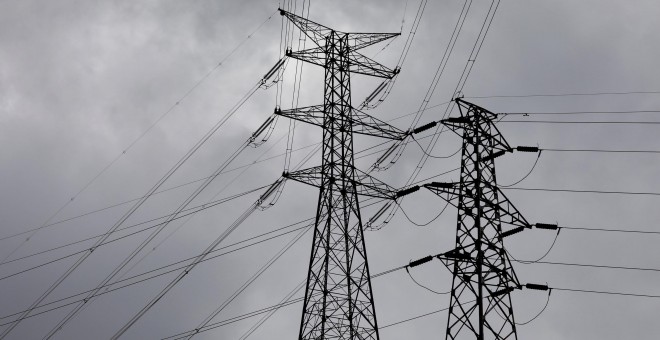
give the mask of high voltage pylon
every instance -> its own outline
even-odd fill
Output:
[[[510,293],[522,287],[513,269],[503,243],[503,238],[532,227],[497,186],[494,159],[514,150],[500,133],[494,123],[498,115],[461,99],[455,99],[461,117],[449,118],[440,122],[463,138],[460,182],[444,183],[434,182],[424,186],[459,209],[455,249],[438,257],[452,272],[453,278],[446,334],[446,339],[518,339]],[[517,151],[538,151],[538,148],[518,147]],[[537,224],[538,228],[551,229],[553,225]],[[515,227],[508,230],[503,230],[503,223]]]
[[[279,11],[298,27],[317,46],[301,51],[286,50],[286,56],[323,67],[325,71],[324,102],[320,105],[284,110],[276,107],[276,114],[319,126],[323,129],[322,166],[285,174],[287,178],[316,186],[320,188],[301,324],[298,339],[379,339],[375,310],[359,205],[358,195],[392,199],[396,197],[396,191],[355,168],[354,163],[353,133],[401,140],[408,134],[351,107],[351,72],[383,78],[392,78],[398,73],[360,54],[358,50],[394,37],[400,33],[348,33],[337,31],[283,10]]]

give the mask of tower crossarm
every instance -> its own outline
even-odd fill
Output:
[[[497,213],[493,216],[499,216],[499,222],[522,228],[531,228],[532,226],[499,188],[490,186],[489,183],[482,183],[482,185],[489,185],[497,194],[492,197],[481,197],[480,200],[483,204],[484,208]],[[462,195],[466,198],[473,200],[476,198],[471,190],[461,190],[460,183],[452,182],[445,183],[441,182],[433,182],[423,185],[423,186],[455,207],[461,209],[458,204],[460,195]]]
[[[346,33],[334,30],[325,26],[286,11],[280,9],[280,14],[287,17],[295,25],[319,47],[323,47],[328,36],[334,32],[341,34],[348,34],[347,42],[350,49],[355,51],[395,37],[400,35],[400,33]]]
[[[377,198],[388,199],[396,199],[398,190],[363,172],[355,168],[354,170],[356,174],[355,181],[356,192],[358,195]],[[289,179],[316,187],[321,188],[325,185],[331,184],[329,183],[323,183],[323,166],[318,166],[285,174],[283,176]]]
[[[367,57],[360,53],[353,50],[350,50],[348,57],[348,72],[389,79],[393,77],[400,72],[397,68],[391,69]],[[318,66],[325,67],[326,61],[325,56],[326,46],[321,46],[299,51],[287,51],[286,55],[291,58],[311,63]]]
[[[490,151],[496,158],[506,152],[512,152],[513,148],[509,144],[496,126],[495,121],[498,115],[476,105],[466,102],[459,97],[455,100],[460,112],[460,117],[451,117],[441,120],[441,123],[460,136],[463,136],[463,132],[466,128],[472,130],[477,128],[478,134],[488,139],[490,143]]]
[[[408,134],[408,133],[363,112],[353,108],[351,117],[347,119],[351,124],[353,133],[396,140],[403,140]],[[310,106],[286,110],[276,109],[275,114],[300,121],[311,124],[316,126],[323,127],[325,114],[323,105]]]

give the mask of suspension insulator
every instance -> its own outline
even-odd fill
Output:
[[[408,266],[408,267],[412,268],[431,261],[433,258],[434,257],[430,255],[423,258],[413,261],[410,262]]]
[[[549,289],[548,285],[535,284],[528,283],[524,286],[528,289],[535,290],[547,291]]]
[[[414,186],[406,189],[401,190],[396,193],[396,198],[398,198],[412,193],[418,191],[420,187],[417,185]]]
[[[453,188],[455,185],[455,183],[439,182],[432,182],[424,185],[427,187],[444,188]]]
[[[467,117],[451,117],[441,121],[441,122],[446,123],[469,123],[469,118]]]
[[[508,294],[514,290],[516,288],[510,287],[497,291],[493,292],[491,295],[491,297],[495,297],[501,295]]]
[[[375,168],[379,169],[383,169],[383,167],[381,167],[381,164],[385,163],[386,160],[400,147],[400,143],[396,142],[382,155],[379,157],[375,163]],[[390,166],[386,166],[388,167],[384,167],[385,169]],[[392,162],[389,163],[393,163],[393,160]]]
[[[412,131],[413,134],[417,134],[424,131],[436,126],[437,124],[438,123],[434,121],[434,122],[429,123],[416,128]]]
[[[509,236],[513,235],[522,231],[525,229],[523,226],[521,226],[505,232],[503,232],[500,236],[501,240],[502,239]]]
[[[551,230],[555,230],[559,229],[558,225],[556,224],[537,223],[535,225],[536,228],[541,229]]]
[[[284,58],[282,58],[264,75],[262,79],[262,83],[265,83],[283,66],[286,59]]]
[[[364,101],[362,105],[365,106],[367,105],[377,97],[385,88],[387,86],[388,80],[385,81],[383,81]]]
[[[538,147],[522,146],[518,146],[516,149],[517,151],[522,152],[535,152],[533,153],[539,152],[539,148]]]
[[[496,158],[501,156],[505,154],[506,152],[506,150],[500,150],[500,151],[493,153],[483,158],[482,161],[483,162],[489,161]]]
[[[273,121],[275,117],[276,116],[272,115],[252,134],[251,139],[251,140],[255,141],[257,137],[262,134]]]

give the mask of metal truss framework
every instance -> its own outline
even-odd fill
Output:
[[[400,140],[409,134],[353,108],[351,104],[351,72],[384,78],[391,78],[399,71],[390,69],[360,54],[357,50],[394,37],[399,34],[363,33],[348,33],[340,32],[287,12],[280,9],[281,14],[291,21],[314,43],[315,47],[297,52],[287,50],[287,56],[323,67],[325,71],[324,102],[320,105],[287,110],[275,109],[276,114],[315,125],[323,129],[322,166],[286,174],[287,178],[313,185],[320,188],[300,330],[298,339],[379,339],[375,310],[359,205],[358,195],[393,199],[397,197],[395,190],[366,174],[357,170],[354,166],[353,133]]]
[[[513,150],[494,125],[496,114],[460,99],[455,99],[460,111],[460,117],[444,119],[442,123],[463,138],[460,182],[448,183],[433,182],[424,186],[453,205],[458,209],[456,248],[439,257],[453,275],[446,339],[517,339],[516,329],[510,293],[521,286],[503,244],[503,238],[532,227],[500,190],[497,186],[494,159]],[[516,227],[503,231],[502,224]]]

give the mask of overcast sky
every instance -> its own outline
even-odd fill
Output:
[[[16,259],[104,233],[132,206],[121,203],[143,196],[279,59],[282,19],[276,12],[278,1],[255,0],[137,1],[0,1],[0,239],[0,258]],[[503,0],[463,91],[466,98],[496,113],[660,110],[660,94],[648,94],[469,99],[473,96],[643,91],[660,91],[658,1],[570,0],[537,1]],[[123,336],[127,339],[158,339],[193,329],[295,236],[295,232],[200,264]],[[518,328],[519,339],[655,339],[660,332],[660,299],[554,291],[546,311],[536,320]],[[509,190],[505,194],[531,222],[556,223],[568,227],[658,231],[660,197],[651,195],[617,195]],[[643,192],[660,192],[660,157],[655,154],[543,152],[535,170],[516,187]],[[498,126],[510,144],[560,149],[660,150],[656,124],[553,124],[505,123],[509,120],[569,120],[660,121],[655,113],[564,116],[507,116]],[[462,7],[464,0],[429,1],[401,74],[386,102],[368,113],[387,121],[415,111],[426,94]],[[394,68],[418,8],[419,1],[311,1],[309,19],[339,30],[357,32],[400,32],[404,33],[381,52],[384,43],[363,52]],[[364,232],[372,275],[454,247],[457,211],[451,207],[427,227],[416,227],[399,211],[382,230]],[[143,253],[148,255],[125,275],[135,275],[199,254],[259,197],[256,192],[170,224]],[[660,269],[660,236],[563,230],[545,261]],[[161,188],[171,188],[211,175],[273,111],[277,95],[276,86],[259,90]],[[521,283],[546,283],[552,287],[660,295],[659,272],[513,263]],[[60,339],[108,339],[177,274],[172,273],[98,297],[53,338]],[[12,277],[6,276],[91,247],[93,240],[0,265],[0,318],[26,309],[78,259],[80,254]],[[220,176],[191,204],[196,205],[271,184],[282,174],[289,122],[280,118],[270,139],[260,147],[247,149],[227,169],[267,160]],[[275,304],[306,277],[311,240],[309,232],[212,321],[221,321]],[[378,323],[383,326],[449,306],[448,296],[434,294],[416,285],[403,270],[372,280]],[[315,216],[318,189],[290,181],[274,207],[254,213],[220,246],[224,246]],[[143,232],[99,248],[44,301],[50,302],[96,287],[149,233]],[[475,0],[430,105],[450,101],[491,1]],[[448,315],[443,312],[380,330],[381,339],[443,339]],[[173,212],[195,189],[199,182],[155,195],[125,222],[125,227]],[[297,337],[302,305],[283,307],[249,339],[289,339]],[[506,239],[506,247],[516,259],[535,259],[546,253],[556,234],[532,229]],[[47,334],[72,307],[64,308],[25,319],[6,339],[38,339]],[[445,202],[422,189],[401,202],[403,209],[414,222],[424,223],[437,216]],[[534,154],[512,153],[496,160],[498,184],[509,185],[525,176],[537,158]],[[423,153],[413,143],[391,169],[373,174],[394,187],[403,187]],[[410,270],[418,281],[439,292],[451,289],[451,275],[438,260]],[[322,103],[323,72],[319,67],[304,65],[299,106]],[[526,322],[542,309],[547,298],[543,292],[524,290],[512,293],[516,320]],[[239,339],[259,317],[243,320],[195,336],[200,339]],[[460,157],[428,160],[418,180],[460,167]],[[379,84],[379,80],[355,74],[351,79],[355,107]],[[294,149],[320,142],[320,128],[297,124]],[[445,132],[431,154],[439,156],[453,154],[460,146],[460,137]],[[290,62],[284,77],[281,108],[291,108],[295,62]],[[114,207],[19,236],[9,236],[110,206]],[[445,105],[426,111],[420,123],[441,119]],[[358,152],[383,141],[362,136],[355,141]],[[357,165],[365,171],[378,158],[379,153],[358,159]],[[412,115],[391,122],[407,130]],[[293,165],[302,160],[310,148],[292,154]],[[364,222],[376,212],[377,205],[363,209]],[[435,180],[458,180],[456,171]],[[321,164],[318,153],[305,166]],[[302,0],[297,1],[296,14],[302,12]]]

